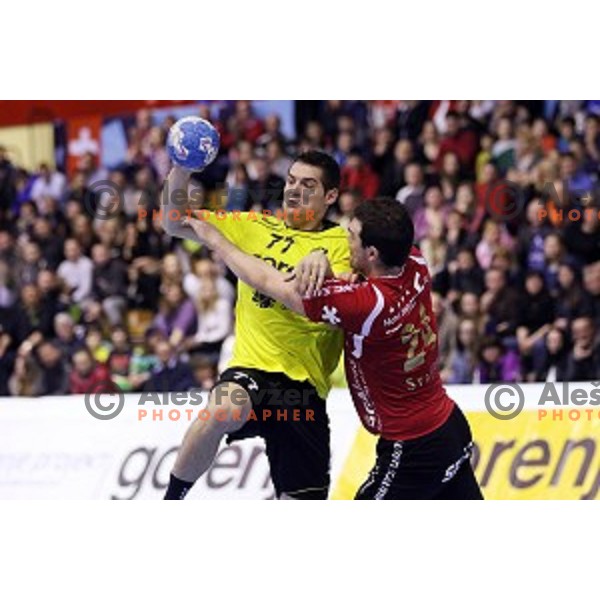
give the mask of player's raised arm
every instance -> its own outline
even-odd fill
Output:
[[[169,235],[190,240],[196,242],[200,241],[196,233],[193,228],[186,227],[183,222],[189,208],[189,203],[187,199],[189,182],[190,176],[190,172],[177,166],[173,166],[165,183],[165,189],[163,190],[162,209],[162,222],[163,228]]]
[[[218,254],[227,265],[240,279],[253,288],[282,303],[290,309],[304,316],[305,314],[302,298],[289,274],[281,272],[260,259],[245,253],[223,236],[216,227],[201,219],[191,218],[184,221],[183,227],[191,229],[195,232],[195,239],[198,239]]]

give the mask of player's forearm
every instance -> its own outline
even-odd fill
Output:
[[[186,217],[188,206],[187,201],[182,201],[183,198],[187,198],[190,174],[189,172],[177,167],[173,167],[170,172],[166,181],[165,188],[163,193],[162,220],[163,229],[171,236],[188,239],[197,242],[198,239],[193,230],[183,225],[182,220]]]

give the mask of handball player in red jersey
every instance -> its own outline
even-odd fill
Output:
[[[437,366],[437,330],[432,309],[430,273],[420,251],[413,246],[414,232],[413,224],[404,206],[392,199],[377,199],[360,204],[349,226],[349,238],[355,275],[344,280],[333,278],[326,256],[323,252],[312,253],[298,265],[293,279],[254,257],[245,254],[223,237],[213,226],[198,219],[189,219],[188,223],[243,281],[313,321],[327,323],[344,331],[346,374],[354,403],[365,429],[378,436],[376,463],[355,499],[483,499],[470,462],[473,443],[470,428],[461,410],[447,394],[442,384]]]

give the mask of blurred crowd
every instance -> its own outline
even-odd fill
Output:
[[[342,168],[342,191],[329,217],[346,227],[357,205],[376,196],[392,196],[407,206],[415,222],[416,240],[428,262],[434,284],[434,305],[439,327],[440,367],[445,383],[600,380],[600,216],[598,207],[600,156],[600,104],[596,101],[320,101],[296,103],[295,136],[284,136],[278,114],[259,119],[248,101],[221,104],[217,115],[208,103],[193,110],[219,127],[222,143],[218,159],[194,181],[202,207],[240,210],[277,208],[293,155],[311,148],[327,149]],[[137,209],[158,207],[162,183],[170,167],[164,140],[174,117],[156,121],[151,112],[142,109],[129,123],[127,155],[119,166],[107,171],[94,154],[84,154],[71,177],[42,163],[34,174],[13,163],[6,149],[0,147],[0,395],[35,395],[80,393],[109,381],[126,391],[209,389],[231,353],[236,279],[201,246],[167,237],[149,209],[141,219]],[[123,201],[109,219],[98,216],[94,184],[108,180],[121,189]],[[510,189],[503,182],[519,187],[522,210],[510,210]]]

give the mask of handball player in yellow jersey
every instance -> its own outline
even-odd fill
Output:
[[[283,499],[326,499],[330,481],[329,423],[324,401],[330,389],[330,376],[338,364],[343,344],[342,333],[292,312],[281,304],[239,281],[236,309],[235,347],[228,369],[224,371],[209,396],[209,419],[195,421],[186,433],[171,475],[165,499],[183,499],[195,482],[210,466],[224,436],[230,441],[258,435],[264,438],[272,479],[277,497]],[[350,253],[345,229],[325,220],[326,212],[339,196],[340,172],[336,161],[324,152],[310,151],[297,156],[290,168],[285,186],[282,215],[266,216],[260,213],[212,213],[201,211],[201,217],[217,227],[233,244],[282,271],[291,273],[304,257],[315,251],[325,252],[335,274],[350,271]],[[189,172],[174,166],[168,178],[163,209],[163,228],[171,235],[199,242],[195,231],[184,224],[187,208],[173,201],[188,190]]]

